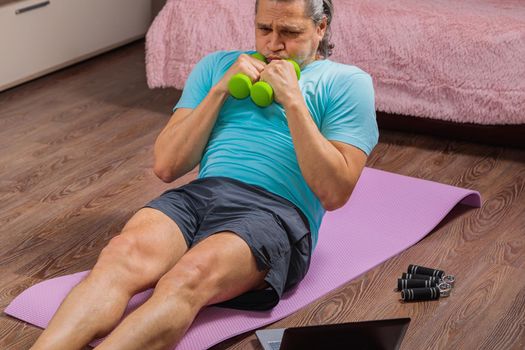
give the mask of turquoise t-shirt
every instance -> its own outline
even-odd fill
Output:
[[[264,108],[257,107],[250,99],[238,100],[229,96],[225,102],[218,115],[200,164],[199,178],[217,176],[228,177],[262,187],[271,192],[287,199],[300,208],[309,221],[314,248],[317,242],[318,233],[325,210],[306,182],[299,167],[284,109],[276,103]],[[378,142],[378,130],[376,120],[372,79],[368,74],[356,67],[337,63],[327,59],[312,62],[302,69],[299,84],[307,106],[312,117],[325,139],[343,142],[359,148],[368,155]],[[173,109],[182,108],[195,109],[235,61],[241,53],[254,53],[238,51],[218,51],[204,57],[194,68],[187,80],[181,98]]]

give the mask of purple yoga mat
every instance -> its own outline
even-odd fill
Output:
[[[314,253],[308,274],[296,289],[285,293],[281,301],[273,310],[264,312],[232,310],[210,306],[202,311],[176,349],[205,349],[233,336],[264,326],[283,318],[334,289],[355,278],[416,243],[429,233],[457,203],[478,207],[482,204],[478,192],[424,180],[403,176],[369,168],[365,168],[350,200],[343,208],[326,214],[320,230],[318,245]],[[47,280],[27,289],[11,302],[5,313],[40,327],[45,328],[66,295],[89,271],[87,271]],[[152,294],[151,290],[133,296],[125,315],[141,305]],[[91,345],[97,345],[101,341],[93,341]]]

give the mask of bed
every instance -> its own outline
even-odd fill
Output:
[[[330,59],[359,67],[370,73],[374,80],[378,116],[388,116],[393,124],[405,117],[420,120],[431,120],[443,123],[471,125],[480,128],[494,126],[491,130],[506,126],[508,131],[521,131],[517,136],[521,138],[525,123],[525,2],[521,0],[434,0],[430,1],[412,0],[385,1],[381,0],[334,0],[335,13],[332,24],[332,41],[336,46]],[[153,22],[146,36],[146,68],[149,87],[174,87],[181,90],[194,64],[206,54],[218,50],[253,49],[253,31],[254,1],[238,0],[219,1],[169,0]]]

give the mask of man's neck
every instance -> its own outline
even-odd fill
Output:
[[[305,68],[308,65],[318,60],[320,60],[324,58],[321,55],[317,54],[316,55],[308,60],[305,60],[303,63],[301,68]]]

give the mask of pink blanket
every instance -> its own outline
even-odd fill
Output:
[[[525,124],[525,0],[401,0],[394,1],[374,0],[338,0],[334,2],[335,14],[332,25],[335,48],[332,60],[358,66],[373,75],[376,92],[376,107],[378,111],[459,122],[470,122],[480,124]],[[166,5],[156,18],[146,37],[146,66],[149,86],[183,88],[185,80],[194,64],[205,54],[218,50],[254,49],[254,0],[168,0]]]

